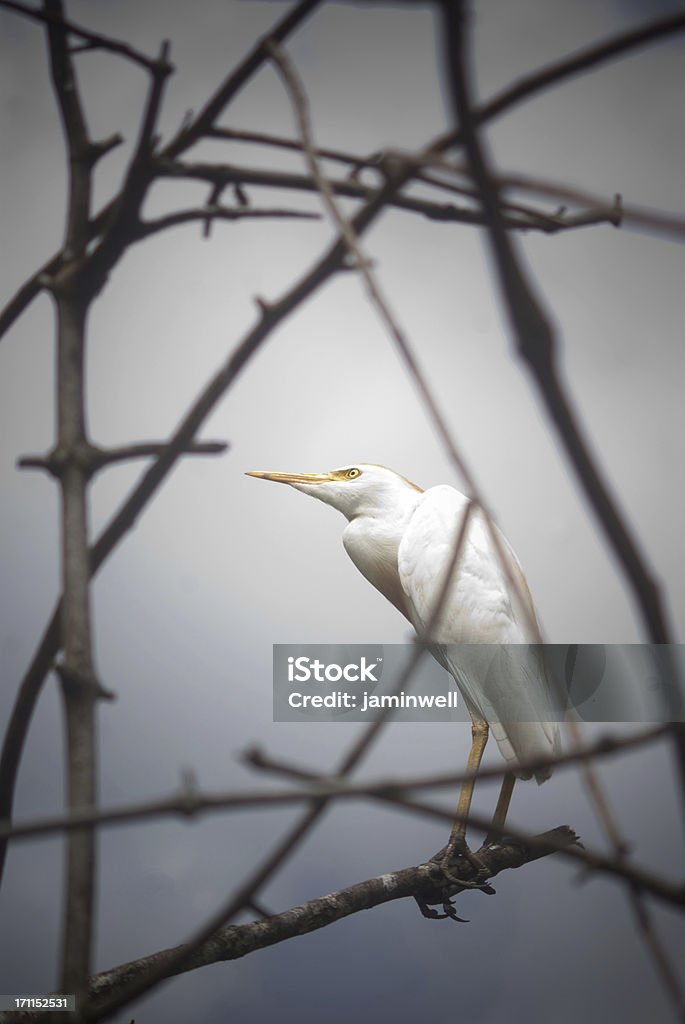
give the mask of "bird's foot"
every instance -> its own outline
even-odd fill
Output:
[[[442,873],[450,884],[470,889],[478,889],[489,894],[494,893],[494,889],[486,882],[491,874],[478,854],[471,851],[464,837],[451,838],[440,857],[439,863]],[[455,861],[464,860],[471,869],[467,877],[461,877],[461,870],[459,875],[454,873]]]
[[[469,923],[468,919],[461,918],[457,915],[455,907],[451,899],[446,897],[442,902],[444,913],[440,913],[419,896],[414,896],[416,901],[423,916],[429,919],[435,920],[440,919],[451,919],[460,923]]]
[[[490,873],[477,855],[472,853],[466,846],[466,853],[462,853],[462,849],[457,838],[457,845],[450,844],[431,858],[429,862],[431,885],[420,894],[414,897],[424,917],[431,919],[448,919],[467,924],[468,920],[458,916],[453,900],[455,889],[476,889],[490,895],[495,893],[495,889],[485,880],[490,877]],[[461,878],[452,873],[453,868],[461,855],[472,873],[468,878]],[[435,908],[438,904],[442,907],[442,913]],[[465,872],[459,864],[460,874]]]

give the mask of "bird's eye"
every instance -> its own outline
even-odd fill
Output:
[[[350,468],[346,473],[347,479],[353,479],[359,476],[362,472],[357,468]]]

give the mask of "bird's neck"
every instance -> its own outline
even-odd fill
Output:
[[[390,533],[397,532],[399,539],[423,494],[424,493],[407,486],[403,486],[390,490],[386,496],[375,495],[368,503],[360,503],[347,517],[351,524],[359,520],[365,521],[367,525],[374,524],[374,528],[382,529]]]
[[[343,534],[343,542],[347,553],[359,570],[369,581],[376,588],[409,619],[409,614],[404,593],[400,584],[397,560],[399,546],[402,536],[422,494],[407,488],[406,494],[388,506],[376,504],[368,509],[360,508],[350,520]]]

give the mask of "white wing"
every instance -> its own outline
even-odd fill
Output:
[[[506,761],[513,763],[556,753],[559,749],[558,726],[547,721],[551,706],[548,681],[538,651],[527,643],[531,641],[520,599],[507,580],[482,512],[475,510],[471,515],[459,565],[450,585],[440,618],[429,639],[439,647],[435,656],[451,672],[468,706],[488,722]],[[454,548],[469,500],[452,487],[440,486],[426,490],[404,532],[398,551],[398,567],[412,622],[420,635],[424,635],[450,566]],[[497,532],[508,566],[531,616],[536,614],[519,562],[503,535]],[[550,773],[542,771],[537,777],[540,783]]]

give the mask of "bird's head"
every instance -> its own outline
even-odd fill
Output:
[[[339,510],[350,520],[361,514],[381,514],[392,511],[410,502],[415,503],[422,489],[399,474],[385,467],[371,464],[358,463],[353,465],[320,474],[310,474],[262,471],[255,471],[245,474],[255,477],[288,484],[298,490],[317,498]]]

